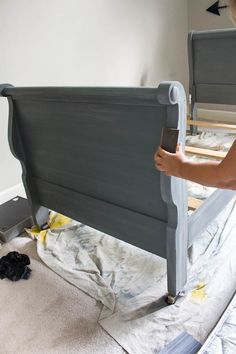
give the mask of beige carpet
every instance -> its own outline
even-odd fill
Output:
[[[125,352],[100,326],[97,322],[101,309],[101,304],[64,280],[44,265],[39,258],[36,251],[36,245],[34,241],[24,238],[18,238],[3,246],[0,250],[0,257],[13,250],[17,250],[28,255],[31,260],[31,266],[32,272],[29,280],[21,280],[17,282],[12,282],[5,279],[0,281],[0,302],[1,306],[0,329],[0,354],[49,354],[53,353],[58,354],[62,353],[65,354],[80,353],[87,354],[98,353],[107,354],[120,354]]]

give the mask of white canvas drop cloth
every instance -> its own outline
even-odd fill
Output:
[[[144,251],[77,222],[73,222],[65,227],[47,233],[45,245],[38,242],[38,253],[41,258],[48,266],[65,279],[104,304],[100,317],[99,323],[124,349],[133,354],[149,354],[157,353],[167,344],[185,330],[199,341],[203,342],[225,308],[234,291],[236,283],[236,211],[235,200],[232,200],[194,244],[189,251],[188,281],[182,295],[174,305],[170,306],[166,305],[164,297],[166,293],[166,260]]]
[[[230,304],[215,328],[207,340],[204,344],[199,353],[200,354],[236,354],[236,293]]]

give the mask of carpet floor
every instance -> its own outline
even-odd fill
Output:
[[[0,353],[3,354],[70,354],[77,353],[90,354],[94,353],[111,354],[119,354],[126,353],[101,327],[97,322],[102,306],[101,304],[77,288],[67,282],[47,267],[39,258],[37,254],[35,241],[27,238],[17,238],[6,244],[4,244],[0,250],[0,257],[11,251],[16,250],[29,256],[31,260],[30,267],[32,270],[29,280],[22,280],[14,282],[5,279],[0,281],[0,301],[1,307],[0,330]]]

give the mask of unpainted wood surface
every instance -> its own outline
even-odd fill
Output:
[[[195,210],[202,205],[203,201],[204,200],[196,199],[198,198],[188,197],[188,209],[191,210]]]
[[[208,128],[217,129],[227,130],[231,130],[236,132],[236,125],[232,124],[228,124],[215,122],[202,121],[198,120],[193,120],[187,119],[187,125],[191,125]]]
[[[198,148],[199,147],[186,146],[185,149],[185,153],[188,154],[196,155],[198,156],[212,158],[219,160],[221,160],[226,156],[226,152],[217,151],[208,149]]]

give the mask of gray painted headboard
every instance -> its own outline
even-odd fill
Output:
[[[222,104],[227,105],[236,105],[236,29],[219,29],[221,30],[199,31],[194,31],[189,33],[188,42],[189,72],[190,81],[189,83],[189,87],[191,98],[191,115],[192,119],[196,119],[196,103]]]
[[[128,88],[26,87],[13,87],[7,84],[0,86],[0,94],[9,100],[9,141],[12,153],[20,160],[23,172],[23,181],[35,223],[41,226],[47,221],[48,208],[62,213],[95,228],[167,259],[168,283],[168,294],[174,298],[182,289],[186,280],[187,234],[187,194],[185,181],[160,174],[154,167],[153,155],[160,142],[162,127],[179,128],[179,141],[184,145],[185,139],[186,100],[183,86],[177,82],[163,82],[156,88]]]
[[[190,92],[192,96],[193,102],[210,103],[236,105],[236,29],[224,29],[222,30],[217,30],[193,32],[189,32],[189,56]]]
[[[47,221],[49,208],[136,246],[167,259],[168,302],[173,303],[185,284],[187,276],[187,249],[194,239],[219,212],[219,199],[222,206],[222,193],[215,193],[188,221],[187,212],[187,195],[186,182],[181,179],[166,176],[155,169],[153,157],[160,140],[162,127],[179,128],[179,141],[185,146],[186,116],[186,101],[184,89],[179,82],[163,82],[156,88],[127,88],[27,87],[14,87],[8,84],[0,85],[0,96],[7,97],[9,104],[9,141],[11,150],[15,157],[20,160],[23,172],[22,177],[35,224],[41,226]],[[226,193],[223,197],[223,202],[227,202],[232,196]]]
[[[7,97],[9,105],[9,142],[11,150],[15,157],[20,160],[23,172],[22,177],[35,224],[41,226],[47,222],[49,208],[136,246],[165,258],[167,263],[168,302],[173,303],[176,297],[183,288],[187,278],[187,250],[197,236],[201,233],[220,210],[232,197],[231,191],[216,191],[188,220],[187,213],[187,190],[185,181],[174,177],[169,177],[157,171],[154,166],[153,156],[160,142],[162,127],[179,128],[179,141],[185,146],[186,116],[186,101],[184,89],[179,82],[163,82],[156,88],[97,88],[59,87],[14,87],[8,84],[0,85],[0,96]]]

